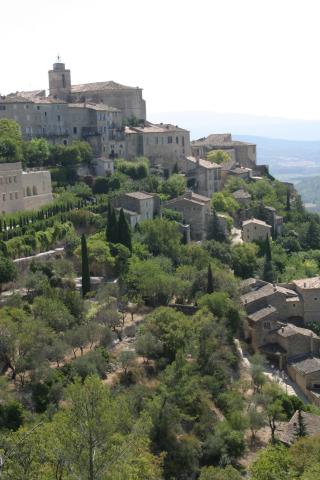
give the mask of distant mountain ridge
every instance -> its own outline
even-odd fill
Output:
[[[275,117],[268,117],[253,115],[226,113],[221,113],[206,111],[187,111],[185,112],[160,112],[148,114],[148,120],[155,122],[163,122],[176,124],[190,130],[192,139],[196,139],[214,133],[221,133],[230,132],[234,134],[264,137],[275,139],[280,139],[304,141],[320,141],[320,120],[298,120]]]

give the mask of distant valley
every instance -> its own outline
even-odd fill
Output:
[[[212,133],[220,133],[231,132],[234,139],[253,142],[257,145],[257,158],[259,164],[268,164],[271,174],[280,180],[284,180],[295,183],[308,209],[320,212],[320,121],[306,121],[248,115],[207,112],[177,112],[155,113],[149,115],[150,120],[156,122],[167,121],[189,129],[191,133],[191,138],[196,139]]]

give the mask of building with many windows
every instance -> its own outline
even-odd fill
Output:
[[[51,179],[50,172],[42,170],[23,172],[21,162],[14,163],[0,163],[0,213],[4,214],[19,211],[36,209],[49,202],[53,199],[51,187]]]

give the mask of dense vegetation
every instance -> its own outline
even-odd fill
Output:
[[[212,204],[215,211],[206,242],[184,244],[178,225],[183,219],[171,210],[165,210],[163,216],[142,222],[132,233],[122,211],[116,212],[112,206],[112,199],[123,192],[137,190],[157,192],[162,200],[182,194],[186,187],[185,177],[176,172],[166,179],[150,172],[148,161],[142,157],[133,162],[117,161],[115,173],[108,177],[87,177],[78,182],[76,174],[71,182],[59,175],[82,161],[90,162],[90,152],[85,145],[52,149],[42,140],[24,143],[14,125],[0,121],[0,158],[22,160],[29,166],[58,165],[54,203],[40,210],[3,216],[0,223],[0,287],[13,281],[19,292],[6,299],[0,310],[0,454],[3,461],[2,478],[10,480],[55,480],[162,479],[239,480],[245,472],[239,462],[263,426],[268,426],[272,443],[251,466],[252,479],[311,478],[318,470],[315,450],[304,438],[288,451],[276,446],[276,427],[279,421],[288,420],[297,409],[310,409],[295,397],[288,397],[278,386],[266,381],[260,355],[251,356],[251,370],[244,375],[233,338],[241,338],[243,314],[239,300],[239,279],[255,275],[268,279],[289,280],[318,273],[320,264],[320,218],[305,211],[298,196],[279,182],[267,177],[258,182],[228,181],[223,191],[213,195]],[[284,219],[283,236],[259,244],[233,244],[220,229],[216,212],[228,214],[229,222],[237,224],[242,209],[231,194],[238,188],[245,188],[252,196],[249,208],[258,216],[262,214],[262,204],[273,206]],[[34,259],[27,269],[12,259],[48,250],[62,245],[65,251],[47,260]],[[126,323],[138,316],[134,346],[125,343]],[[303,461],[294,453],[308,448],[310,452]],[[8,137],[16,150],[8,153],[4,148]],[[90,275],[103,277],[99,286],[91,281]],[[212,156],[211,161],[225,161],[222,154]],[[77,287],[76,276],[82,277],[82,291]],[[82,148],[81,161],[74,152]]]

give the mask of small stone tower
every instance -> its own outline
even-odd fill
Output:
[[[60,62],[60,57],[58,57],[57,62],[53,64],[53,69],[49,71],[49,88],[50,96],[62,100],[69,101],[71,92],[71,75],[70,70],[65,70],[65,64]]]

